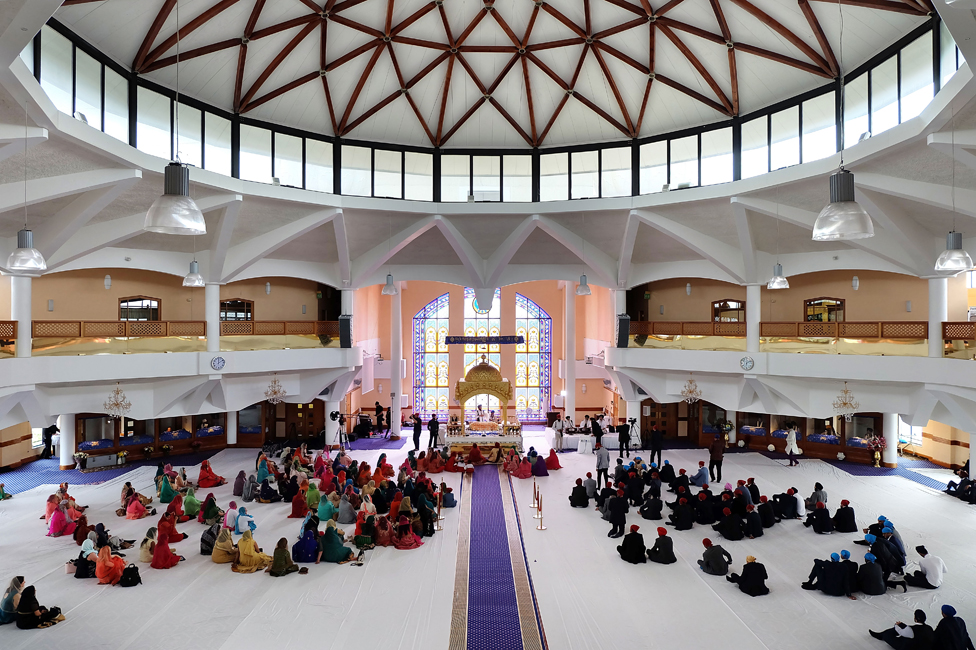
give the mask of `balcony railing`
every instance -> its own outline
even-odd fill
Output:
[[[222,321],[220,325],[221,343],[221,351],[276,349],[300,349],[330,347],[339,347],[339,321]]]
[[[944,356],[948,358],[955,358],[976,360],[976,322],[960,321],[962,322],[942,322],[942,334],[944,342]]]
[[[928,323],[924,321],[864,322],[760,322],[760,351],[767,352],[911,356],[927,356]],[[722,350],[745,351],[746,324],[741,322],[707,322],[631,321],[629,347],[701,350]],[[971,328],[964,333],[976,335]]]
[[[18,323],[15,321],[0,321],[0,358],[11,357],[15,356],[15,345],[18,329]]]
[[[54,356],[104,354],[119,354],[202,351],[206,349],[206,321],[68,321],[40,320],[32,322],[32,356]]]

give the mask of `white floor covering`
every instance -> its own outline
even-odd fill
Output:
[[[815,558],[846,548],[860,561],[866,548],[853,545],[854,534],[816,535],[796,521],[778,525],[759,540],[720,543],[733,555],[737,570],[751,553],[767,566],[771,595],[750,599],[722,578],[704,575],[697,567],[703,536],[718,537],[705,527],[671,533],[679,560],[676,565],[631,565],[619,560],[605,523],[594,510],[571,509],[566,500],[575,478],[593,470],[593,455],[560,454],[564,469],[537,480],[544,496],[546,532],[535,531],[530,509],[532,480],[515,482],[529,565],[549,646],[553,650],[618,648],[623,644],[645,647],[684,646],[745,649],[884,648],[866,634],[868,628],[881,629],[923,607],[935,621],[941,604],[948,602],[976,629],[976,571],[970,550],[976,538],[974,508],[906,479],[855,477],[819,461],[804,460],[798,469],[756,454],[733,454],[726,457],[723,482],[752,476],[767,496],[794,485],[807,495],[818,480],[827,488],[832,510],[842,498],[850,499],[864,527],[880,513],[894,520],[910,549],[921,542],[948,564],[945,586],[935,591],[913,590],[849,601],[799,589]],[[199,555],[200,525],[191,521],[177,527],[192,536],[173,547],[189,560],[165,572],[141,565],[144,584],[133,589],[101,586],[63,574],[62,563],[79,552],[72,540],[46,538],[40,515],[50,488],[42,487],[0,504],[0,583],[20,573],[37,586],[40,603],[64,608],[67,621],[45,631],[26,631],[0,626],[0,648],[90,648],[125,649],[194,647],[243,650],[298,645],[322,648],[447,648],[456,553],[457,512],[448,510],[444,530],[416,551],[374,550],[364,566],[311,565],[309,575],[273,579],[263,573],[240,575]],[[113,515],[124,480],[150,494],[153,469],[146,468],[101,485],[72,487],[71,493],[90,506],[90,522],[104,521],[115,534],[139,540],[152,521],[127,521]],[[253,503],[249,508],[258,522],[257,540],[268,551],[282,535],[294,541],[300,521],[287,518],[290,505]],[[212,459],[215,470],[231,480],[240,469],[253,470],[255,450],[225,450]],[[703,450],[679,450],[666,455],[676,466],[691,469],[707,456]],[[659,522],[644,521],[634,512],[627,523],[638,523],[650,546]],[[213,490],[223,507],[230,499],[231,487]],[[373,463],[381,451],[357,452],[354,457]],[[458,492],[460,475],[441,474]],[[539,449],[547,447],[541,435],[525,441]],[[407,449],[387,453],[399,465]],[[126,559],[139,559],[135,548]]]

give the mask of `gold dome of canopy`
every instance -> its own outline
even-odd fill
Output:
[[[484,356],[482,356],[482,361],[471,368],[465,375],[465,382],[499,382],[503,381],[500,371],[495,367],[489,364]]]

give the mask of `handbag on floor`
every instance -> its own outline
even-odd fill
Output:
[[[119,585],[123,587],[132,587],[142,583],[138,567],[135,564],[131,563],[123,569],[122,575],[119,581]]]

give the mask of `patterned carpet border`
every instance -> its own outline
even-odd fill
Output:
[[[454,593],[452,609],[452,617],[449,641],[449,650],[466,650],[467,640],[468,583],[469,575],[470,539],[470,529],[472,502],[471,474],[464,474],[462,478],[461,489],[459,497],[459,523]]]
[[[512,561],[517,587],[521,586],[520,597],[520,617],[523,634],[523,644],[526,649],[539,650],[548,650],[548,645],[535,591],[528,565],[524,542],[524,535],[511,476],[505,473],[499,467],[499,479],[509,485],[505,500],[506,520],[511,530],[518,532],[518,539],[511,532],[509,537],[512,556],[519,559]]]

